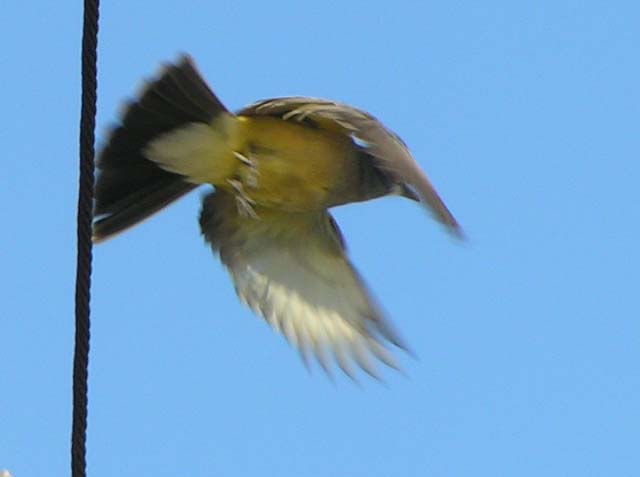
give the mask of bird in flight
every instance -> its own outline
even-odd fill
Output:
[[[240,299],[297,347],[305,363],[313,356],[330,375],[332,360],[349,376],[354,377],[354,364],[377,378],[376,360],[396,368],[390,347],[408,348],[381,312],[347,256],[344,239],[328,208],[395,194],[423,203],[452,234],[462,236],[460,227],[410,153],[403,141],[367,112],[333,101],[304,97],[285,97],[259,101],[234,113],[225,108],[196,69],[193,60],[185,54],[176,63],[165,65],[158,77],[147,83],[138,98],[127,104],[119,125],[115,127],[98,157],[94,207],[93,240],[99,243],[135,225],[199,186],[207,183],[215,188],[203,200],[199,221],[203,236],[228,270]]]

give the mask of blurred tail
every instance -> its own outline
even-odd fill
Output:
[[[93,234],[94,243],[105,240],[145,219],[198,186],[198,181],[189,180],[188,174],[180,174],[175,170],[150,160],[146,150],[154,140],[170,132],[195,123],[209,125],[219,116],[231,115],[203,80],[189,57],[183,55],[177,64],[167,66],[158,78],[147,85],[139,98],[127,106],[120,125],[112,133],[97,162],[98,175],[96,180]]]

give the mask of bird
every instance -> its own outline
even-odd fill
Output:
[[[340,102],[308,97],[282,97],[258,101],[234,112],[227,109],[210,88],[189,55],[181,55],[173,62],[165,63],[155,78],[147,81],[136,98],[125,104],[119,123],[113,127],[98,156],[92,238],[95,243],[103,242],[139,223],[203,184],[214,187],[203,199],[199,220],[201,234],[229,272],[239,299],[296,347],[307,366],[313,358],[330,376],[337,365],[347,375],[355,379],[358,368],[380,380],[379,364],[399,369],[393,349],[410,350],[381,309],[348,257],[344,238],[329,208],[395,194],[422,203],[453,236],[463,237],[462,229],[402,140],[369,113]]]

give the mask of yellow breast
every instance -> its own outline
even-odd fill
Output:
[[[295,211],[314,210],[342,202],[341,197],[351,188],[352,182],[358,180],[358,158],[351,139],[339,133],[266,116],[252,117],[239,118],[243,138],[242,153],[252,161],[253,167],[244,165],[239,170],[239,175],[248,196],[259,205]]]

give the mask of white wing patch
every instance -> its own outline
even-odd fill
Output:
[[[371,301],[363,285],[346,259],[323,251],[313,243],[299,245],[292,249],[275,247],[273,243],[248,255],[244,254],[228,266],[240,299],[266,320],[274,329],[283,334],[290,343],[298,348],[304,361],[308,365],[310,355],[314,355],[322,367],[330,374],[330,355],[350,378],[355,376],[352,366],[354,362],[370,375],[379,378],[374,362],[375,358],[396,369],[396,365],[391,355],[382,343],[385,339],[400,344]]]

